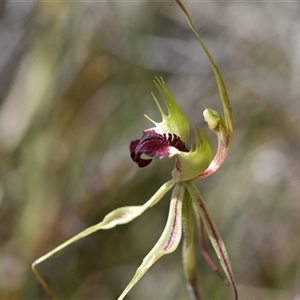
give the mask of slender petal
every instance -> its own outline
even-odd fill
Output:
[[[207,232],[210,240],[213,246],[220,261],[220,263],[229,282],[234,294],[234,298],[237,300],[238,299],[238,295],[234,277],[229,258],[226,249],[225,245],[219,232],[200,194],[198,190],[195,185],[190,183],[186,183],[185,185],[193,201],[193,206],[195,210],[195,213],[199,214],[203,222]]]
[[[195,300],[200,300],[201,296],[198,287],[198,280],[197,275],[195,254],[194,235],[193,213],[192,208],[192,202],[189,193],[185,192],[182,212],[183,222],[183,253],[182,251],[183,259],[183,264],[185,272],[186,280],[187,278],[188,289],[190,293],[191,298]]]
[[[185,188],[182,184],[176,184],[174,189],[172,195],[167,223],[163,232],[160,238],[156,244],[145,258],[140,266],[137,270],[133,278],[117,300],[122,300],[132,288],[142,277],[154,263],[164,255],[168,254],[176,250],[180,241],[182,233],[182,204]]]
[[[139,216],[149,208],[153,206],[162,199],[162,198],[175,184],[174,180],[170,180],[163,185],[161,187],[144,205],[138,206],[132,206],[122,207],[115,210],[110,213],[104,218],[102,222],[88,228],[81,232],[46,254],[35,261],[32,265],[32,269],[36,277],[42,285],[51,298],[56,299],[45,281],[36,269],[36,266],[47,259],[52,256],[56,253],[77,241],[95,232],[102,229],[109,229],[119,225],[128,223],[134,219]]]

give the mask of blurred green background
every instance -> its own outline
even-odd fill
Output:
[[[152,126],[144,117],[144,112],[157,121],[159,114],[149,92],[156,92],[153,76],[163,76],[174,96],[193,125],[205,126],[202,115],[205,106],[222,111],[217,87],[207,59],[188,28],[185,18],[174,2],[122,1],[2,1],[0,7],[0,275],[0,299],[49,299],[29,269],[33,261],[80,231],[100,221],[110,211],[120,206],[142,204],[171,176],[172,160],[155,161],[145,169],[140,169],[130,160],[128,147],[131,140],[139,138],[143,130]],[[235,129],[232,149],[224,166],[213,176],[197,183],[226,242],[242,299],[300,299],[300,124],[300,4],[296,2],[187,2],[186,6],[224,77],[233,109]],[[59,299],[116,299],[133,275],[136,269],[158,239],[166,222],[170,193],[160,203],[130,224],[94,234],[76,243],[37,267]],[[132,290],[126,299],[188,299],[179,247],[176,252],[161,259]],[[205,299],[226,299],[231,297],[230,289],[212,272],[201,256],[199,249],[198,262],[201,289]],[[216,137],[209,133],[215,147]]]

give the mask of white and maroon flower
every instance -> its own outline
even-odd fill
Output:
[[[231,140],[232,132],[232,120],[231,111],[224,84],[221,88],[221,98],[224,110],[225,120],[214,110],[207,108],[203,114],[209,128],[215,132],[218,138],[218,149],[214,159],[211,147],[204,129],[195,129],[196,145],[189,148],[186,144],[189,134],[189,125],[187,119],[174,100],[163,80],[156,78],[155,83],[161,94],[167,108],[167,114],[164,113],[157,99],[153,96],[163,119],[159,124],[146,116],[150,121],[154,123],[155,127],[143,131],[142,137],[130,143],[130,155],[133,161],[137,163],[139,167],[143,168],[150,164],[153,158],[175,157],[175,165],[172,173],[173,179],[165,184],[158,192],[160,198],[174,185],[167,224],[161,237],[155,246],[145,258],[131,281],[121,295],[119,300],[123,298],[145,273],[161,256],[173,252],[177,247],[183,234],[183,262],[189,290],[193,299],[200,299],[200,294],[197,285],[196,265],[193,239],[194,227],[192,213],[195,213],[200,233],[204,234],[206,230],[219,259],[225,274],[234,292],[235,299],[237,299],[237,292],[234,279],[226,249],[218,230],[199,192],[192,182],[209,176],[215,172],[223,163],[227,155]],[[202,252],[205,258],[214,271],[218,269],[203,245]],[[146,204],[148,208],[158,201],[155,194]],[[223,82],[220,73],[216,70],[218,87]]]
[[[232,135],[232,119],[230,107],[227,95],[221,97],[224,109],[225,121],[214,109],[206,108],[203,113],[204,118],[208,125],[208,127],[216,133],[218,138],[218,149],[213,159],[211,147],[204,129],[195,129],[196,147],[187,147],[186,143],[189,136],[190,127],[187,119],[174,100],[170,92],[162,79],[156,78],[154,82],[159,90],[167,108],[167,114],[164,113],[156,97],[152,94],[155,101],[162,116],[162,121],[158,123],[154,121],[146,115],[149,120],[155,124],[155,127],[143,131],[142,137],[131,142],[130,147],[130,155],[133,161],[137,163],[140,168],[145,167],[150,164],[153,158],[175,157],[175,166],[172,173],[173,177],[176,181],[193,181],[210,176],[223,164],[228,153]],[[146,156],[149,158],[142,158]]]

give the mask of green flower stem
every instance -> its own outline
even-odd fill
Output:
[[[143,276],[155,262],[163,256],[170,253],[174,252],[176,250],[181,239],[182,231],[182,203],[184,195],[185,187],[179,183],[175,185],[172,195],[169,212],[168,219],[164,230],[160,238],[156,244],[145,258],[140,266],[137,270],[133,278],[124,290],[118,299],[118,300],[122,300],[132,288]]]
[[[201,195],[195,185],[191,183],[184,183],[187,189],[193,202],[193,206],[195,213],[200,215],[201,220],[202,220],[206,230],[209,238],[216,253],[225,274],[229,282],[234,294],[234,299],[237,300],[238,298],[238,294],[233,273],[230,262],[225,245],[215,223],[210,215],[205,203],[203,200]]]
[[[183,249],[182,253],[183,259],[183,264],[187,281],[188,289],[190,293],[191,298],[195,300],[200,300],[201,296],[198,287],[198,282],[196,266],[195,250],[194,239],[194,229],[192,203],[190,196],[186,190],[184,195],[184,199],[182,212],[183,222]]]

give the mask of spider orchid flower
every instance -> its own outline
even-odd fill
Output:
[[[205,130],[200,128],[194,130],[196,144],[189,149],[186,144],[189,136],[190,127],[187,119],[174,100],[162,78],[156,78],[154,82],[160,92],[168,111],[166,115],[157,99],[152,93],[163,120],[159,123],[144,115],[156,126],[143,131],[142,137],[130,143],[130,153],[132,160],[142,168],[150,164],[153,158],[175,157],[175,162],[172,174],[173,179],[166,183],[158,193],[160,199],[165,195],[166,187],[175,187],[172,194],[168,220],[164,231],[160,239],[151,251],[144,259],[132,280],[119,298],[121,300],[145,273],[161,256],[173,252],[177,247],[183,235],[183,263],[192,299],[200,299],[198,288],[193,239],[193,210],[201,233],[206,230],[229,282],[237,300],[237,293],[234,278],[225,246],[214,222],[199,192],[193,182],[199,179],[209,176],[219,168],[227,155],[230,138],[225,120],[214,110],[207,108],[203,111],[204,118],[210,129],[216,132],[219,143],[217,152],[214,158],[211,146],[208,140]],[[202,251],[205,258],[214,270],[218,270],[215,264],[204,248],[204,242]],[[142,157],[147,155],[149,158]]]
[[[156,97],[152,94],[155,101],[162,116],[162,121],[158,123],[154,121],[146,115],[151,122],[155,124],[155,127],[145,130],[141,138],[131,142],[130,147],[131,158],[137,163],[139,167],[145,167],[151,163],[152,159],[144,159],[141,155],[146,155],[153,158],[163,158],[168,155],[170,157],[175,157],[175,167],[172,174],[175,181],[188,181],[195,178],[206,170],[213,158],[213,153],[205,132],[203,129],[195,129],[196,144],[194,148],[188,149],[186,143],[189,136],[189,124],[187,119],[174,100],[170,92],[162,79],[156,78],[154,81],[162,96],[168,110],[168,115],[164,113]],[[207,109],[205,114],[211,114]],[[210,123],[211,118],[208,117]]]
[[[175,162],[172,174],[172,179],[163,184],[151,198],[144,204],[140,206],[130,206],[118,208],[110,213],[99,223],[88,228],[46,254],[32,264],[32,269],[38,279],[52,299],[56,299],[46,282],[37,270],[36,266],[64,248],[88,235],[101,229],[110,229],[116,226],[128,223],[142,214],[161,200],[167,192],[173,188],[168,216],[165,228],[157,243],[144,259],[130,282],[117,300],[122,300],[133,287],[159,258],[176,250],[182,238],[183,240],[183,264],[190,294],[192,299],[200,300],[196,268],[194,237],[194,218],[201,236],[202,254],[213,270],[217,272],[232,288],[234,299],[239,299],[232,270],[226,249],[220,234],[202,197],[193,182],[211,175],[222,165],[227,155],[230,146],[232,135],[232,115],[229,101],[222,78],[210,54],[201,38],[195,29],[188,13],[183,5],[179,0],[175,0],[185,15],[192,31],[207,56],[215,76],[221,99],[225,118],[223,119],[219,113],[212,109],[207,108],[202,112],[209,128],[216,133],[218,140],[218,148],[214,156],[204,128],[194,129],[195,139],[195,145],[188,148],[187,143],[190,129],[189,122],[174,100],[168,88],[162,79],[156,78],[154,82],[163,98],[167,111],[166,115],[154,94],[153,97],[162,116],[162,121],[158,123],[146,116],[155,126],[143,131],[142,137],[130,143],[130,156],[141,168],[146,167],[155,158],[161,159],[165,157],[174,158]],[[226,278],[221,274],[205,248],[204,238],[206,232],[217,255]]]

